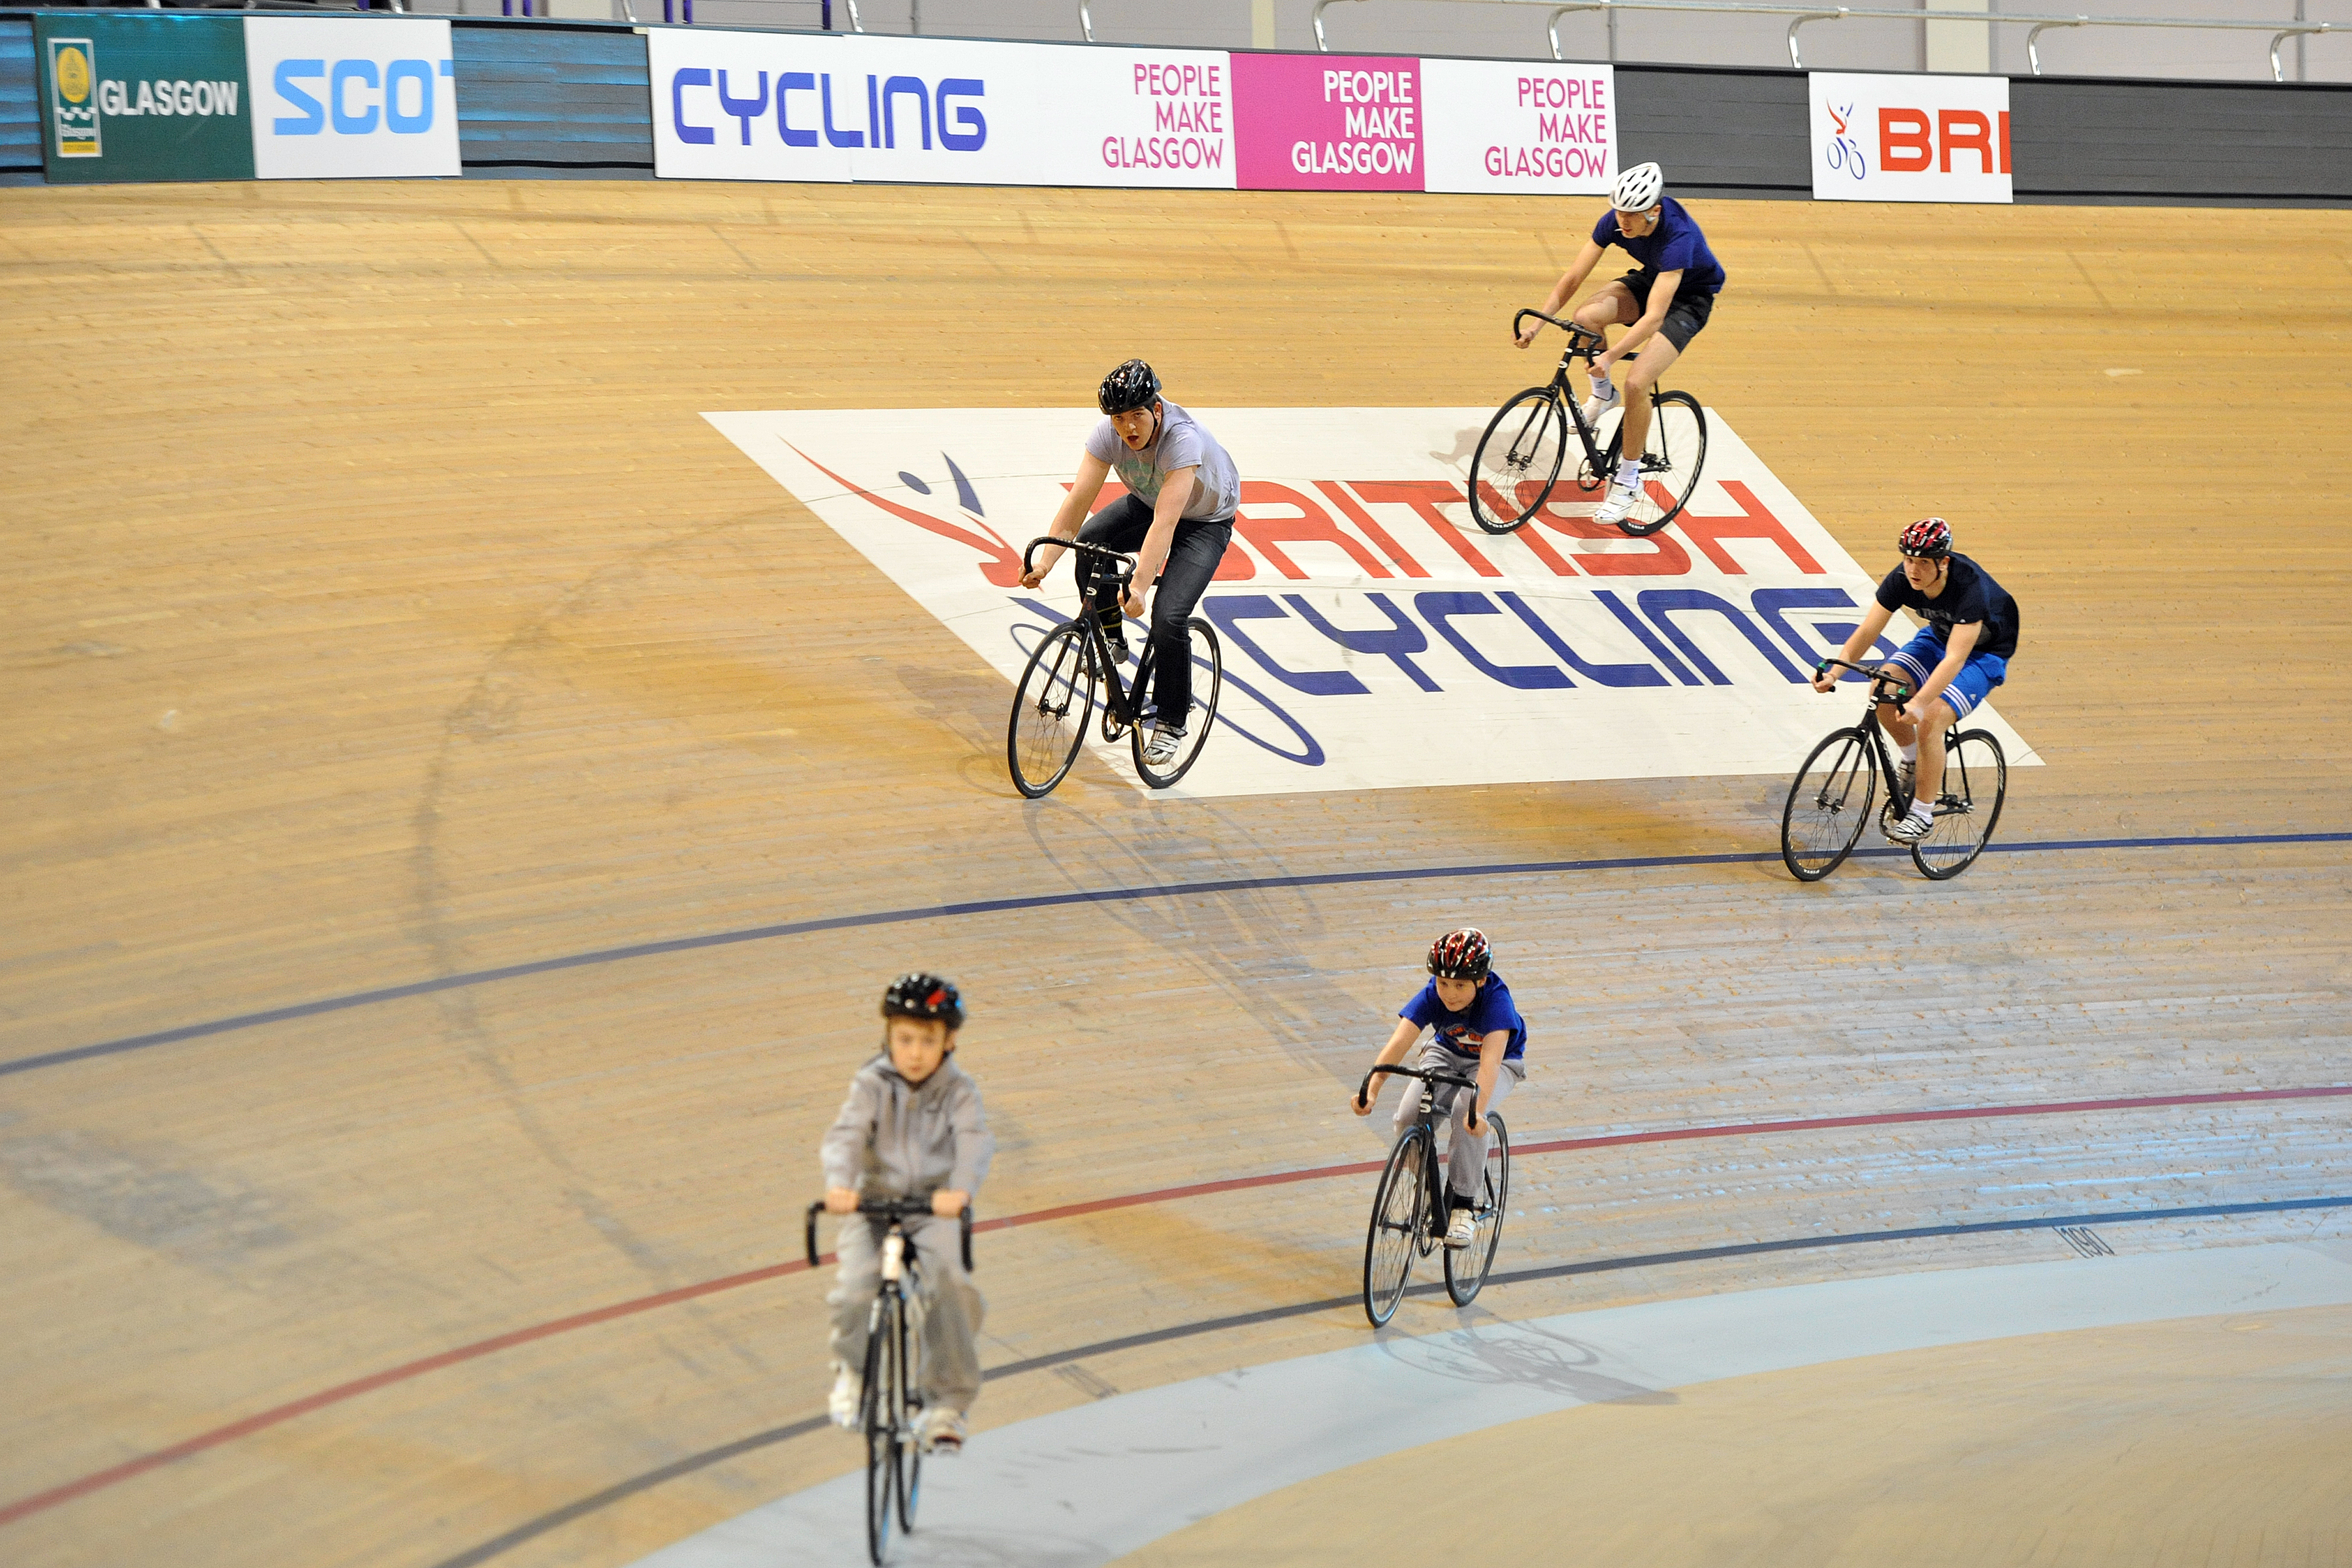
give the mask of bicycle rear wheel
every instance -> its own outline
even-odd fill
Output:
[[[1628,535],[1643,536],[1655,532],[1683,510],[1702,472],[1707,446],[1705,416],[1696,400],[1685,392],[1670,391],[1653,394],[1653,416],[1643,455],[1643,492],[1634,508],[1618,526]],[[1609,438],[1603,472],[1613,474],[1619,463],[1622,418]]]
[[[899,1304],[886,1296],[869,1336],[865,1366],[862,1426],[866,1449],[866,1523],[870,1562],[877,1567],[883,1563],[888,1543],[899,1454],[898,1429],[902,1424],[903,1400],[898,1387],[898,1367],[896,1351],[899,1339]]]
[[[1426,1188],[1433,1167],[1431,1137],[1425,1128],[1416,1125],[1401,1137],[1386,1163],[1376,1192],[1367,1238],[1363,1280],[1365,1310],[1373,1328],[1384,1326],[1393,1315],[1404,1292],[1427,1200]]]
[[[1934,806],[1934,826],[1927,837],[1912,846],[1913,860],[1922,873],[1932,879],[1948,879],[1968,868],[1979,857],[1996,826],[2005,799],[2006,759],[1999,742],[1990,732],[1969,731],[1948,736],[1944,775]]]
[[[1865,731],[1858,727],[1834,731],[1816,746],[1793,783],[1784,808],[1781,839],[1783,861],[1798,880],[1811,882],[1824,879],[1852,852],[1868,821],[1877,777],[1873,749]]]
[[[1481,1290],[1497,1250],[1509,1191],[1510,1154],[1507,1126],[1500,1116],[1489,1113],[1486,1120],[1493,1125],[1474,1240],[1468,1248],[1444,1250],[1444,1278],[1449,1296],[1456,1306],[1468,1306]]]
[[[1017,789],[1027,798],[1040,798],[1055,787],[1072,767],[1082,744],[1094,701],[1095,672],[1093,649],[1081,625],[1074,620],[1053,630],[1033,653],[1017,687],[1008,725],[1007,746],[1008,768]]]
[[[1208,739],[1221,693],[1222,666],[1220,643],[1209,621],[1195,616],[1187,622],[1189,658],[1193,670],[1189,707],[1183,721],[1184,736],[1172,758],[1163,766],[1155,767],[1146,761],[1151,728],[1139,722],[1130,737],[1136,768],[1145,783],[1154,789],[1170,788],[1190,771]],[[1139,705],[1150,689],[1157,649],[1148,649],[1138,668],[1134,691]]]
[[[1521,526],[1545,499],[1559,477],[1569,445],[1567,417],[1550,386],[1527,388],[1507,402],[1494,416],[1474,451],[1469,500],[1471,515],[1483,531],[1495,534],[1509,533]]]

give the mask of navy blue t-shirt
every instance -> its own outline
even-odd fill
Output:
[[[1435,1030],[1437,1043],[1465,1057],[1479,1055],[1478,1040],[1490,1032],[1508,1028],[1512,1036],[1505,1053],[1505,1060],[1520,1060],[1526,1042],[1526,1026],[1501,976],[1489,973],[1467,1007],[1458,1012],[1448,1011],[1438,998],[1433,978],[1399,1012],[1402,1018]]]
[[[1984,623],[1971,653],[1994,655],[2005,660],[2014,656],[2020,627],[2020,613],[2014,599],[1969,558],[1956,552],[1948,557],[1948,580],[1942,592],[1932,600],[1912,587],[1899,566],[1883,581],[1876,594],[1877,604],[1889,610],[1910,609],[1922,615],[1941,640],[1948,641],[1954,625]]]
[[[1615,210],[1609,211],[1595,224],[1591,238],[1602,247],[1617,244],[1648,271],[1681,270],[1684,275],[1676,293],[1715,295],[1725,286],[1726,273],[1712,253],[1697,223],[1675,199],[1662,197],[1659,222],[1649,234],[1634,238],[1621,233]]]

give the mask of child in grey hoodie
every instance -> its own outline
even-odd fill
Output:
[[[980,1389],[981,1376],[975,1343],[985,1304],[961,1264],[960,1214],[974,1197],[994,1152],[976,1083],[950,1060],[964,1014],[955,984],[940,976],[920,972],[900,976],[886,991],[880,1009],[887,1023],[883,1051],[856,1072],[839,1114],[820,1148],[829,1212],[853,1215],[838,1233],[838,1281],[826,1299],[832,1310],[831,1344],[835,1381],[828,1402],[832,1419],[845,1427],[857,1425],[870,1310],[880,1279],[883,1222],[855,1215],[860,1198],[930,1199],[931,1215],[901,1222],[919,1261],[926,1317],[920,1438],[928,1449],[958,1452],[966,1433],[964,1414]]]

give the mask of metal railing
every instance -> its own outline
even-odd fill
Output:
[[[2121,17],[2002,12],[1761,4],[1749,0],[1430,0],[1444,3],[1549,6],[1547,31],[1554,60],[1566,59],[1559,34],[1559,19],[1571,14],[1626,11],[1782,16],[1791,17],[1786,38],[1792,68],[1803,69],[1797,34],[1807,22],[1865,18],[1912,22],[1946,21],[2028,26],[2027,50],[2032,75],[2041,75],[2038,37],[2046,29],[2098,26],[2270,32],[2269,56],[2274,82],[2285,80],[2278,49],[2288,37],[2352,31],[2352,25],[2278,20],[2173,17]],[[1362,3],[1359,0],[1315,0],[1311,21],[1318,50],[1329,52],[1323,14],[1334,3]],[[1087,22],[1087,37],[1092,42],[1091,21]]]

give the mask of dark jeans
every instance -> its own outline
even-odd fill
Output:
[[[1151,607],[1150,647],[1155,649],[1155,696],[1159,713],[1183,723],[1191,700],[1192,673],[1186,625],[1217,568],[1233,532],[1231,519],[1218,521],[1185,520],[1178,523]],[[1080,529],[1079,540],[1126,553],[1139,550],[1153,521],[1153,508],[1132,493],[1098,512]],[[1120,615],[1113,596],[1115,578],[1107,563],[1082,554],[1078,567],[1081,590],[1110,635],[1117,637]]]

